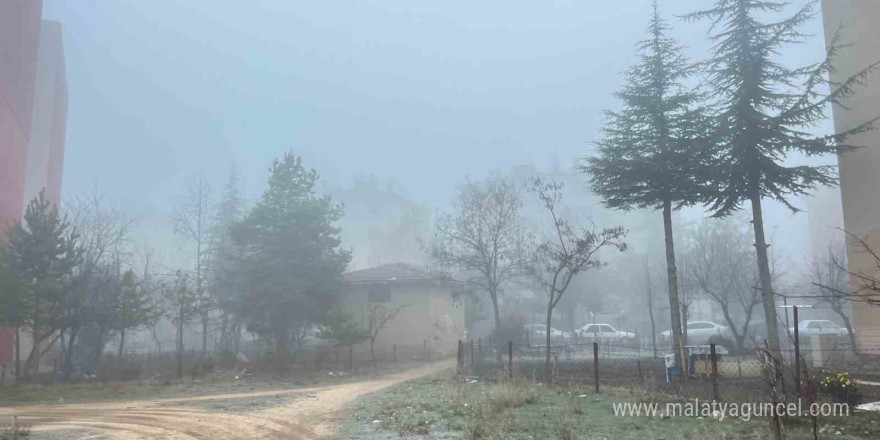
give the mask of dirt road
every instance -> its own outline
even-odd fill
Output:
[[[99,403],[19,406],[0,409],[0,418],[18,417],[19,422],[31,424],[33,437],[37,439],[116,439],[120,440],[151,439],[175,440],[182,439],[208,439],[213,440],[236,439],[314,439],[332,433],[335,422],[345,415],[346,404],[357,397],[408,380],[438,372],[452,367],[452,362],[446,361],[368,380],[324,387],[320,387],[154,400],[143,400]]]

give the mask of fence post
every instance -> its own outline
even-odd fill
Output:
[[[396,349],[397,345],[395,342],[393,345],[393,359],[394,363],[397,363],[397,351]]]
[[[508,342],[509,356],[508,362],[509,368],[509,376],[512,380],[513,376],[513,343],[514,342],[510,341]]]
[[[349,373],[351,373],[353,372],[353,346],[350,346],[349,349],[349,369],[348,367]]]
[[[738,372],[739,378],[742,378],[742,371],[741,364],[741,360],[738,359],[737,362]]]
[[[457,345],[457,364],[456,373],[461,374],[464,364],[464,344],[462,340],[458,340]]]
[[[530,341],[530,333],[528,330],[525,332],[527,349],[530,350],[531,350]]]
[[[53,367],[52,384],[56,383],[58,366],[58,359],[56,356],[53,360]],[[38,372],[38,367],[37,370]]]
[[[645,383],[643,375],[642,368],[640,360],[637,360],[637,366],[639,378],[642,385],[644,388]]]
[[[593,342],[593,350],[594,372],[594,385],[595,393],[600,393],[599,382],[599,346],[598,342]]]
[[[475,365],[475,344],[473,340],[471,338],[470,343],[470,362],[471,366]]]
[[[795,372],[795,388],[796,394],[799,398],[801,395],[801,365],[800,358],[799,335],[798,307],[793,307],[794,323],[795,323],[794,328]]]
[[[710,346],[710,351],[712,370],[713,394],[713,399],[717,401],[720,400],[718,385],[718,369],[716,349],[716,344],[712,343]]]
[[[478,339],[478,355],[480,360],[482,361],[483,359],[482,345],[482,341],[481,337],[479,338]]]

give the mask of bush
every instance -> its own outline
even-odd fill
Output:
[[[830,397],[835,401],[848,404],[852,406],[858,405],[862,399],[862,394],[855,380],[851,379],[847,373],[832,373],[824,371],[820,374],[819,388],[820,392]]]

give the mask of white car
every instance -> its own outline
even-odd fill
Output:
[[[630,339],[635,337],[634,333],[619,331],[609,324],[588,324],[577,330],[578,335],[585,338],[607,339],[612,340]]]
[[[708,321],[693,321],[687,323],[687,343],[690,345],[706,344],[712,336],[720,336],[729,337],[731,333],[728,327]],[[660,333],[661,339],[666,340],[671,339],[672,330],[667,330]]]
[[[535,337],[546,338],[546,325],[540,324],[529,324],[525,326],[526,331],[529,333],[531,337]],[[551,327],[550,332],[551,339],[555,340],[569,337],[568,333],[561,331]]]
[[[798,330],[800,335],[832,335],[843,336],[848,335],[847,329],[829,320],[806,320],[798,322]],[[794,327],[790,327],[790,331],[793,336],[794,333]]]

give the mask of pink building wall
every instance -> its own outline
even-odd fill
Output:
[[[0,221],[3,225],[19,220],[24,204],[24,190],[26,174],[27,148],[29,144],[40,35],[42,0],[0,0]],[[0,231],[0,240],[5,240],[5,234]]]
[[[41,22],[42,0],[0,0],[0,243],[5,242],[5,226],[20,221],[27,201],[45,187],[49,199],[60,205],[68,101],[66,75],[60,22]],[[12,329],[0,328],[0,365],[10,362],[14,356]],[[22,349],[25,357],[30,349],[28,340],[23,338]]]

